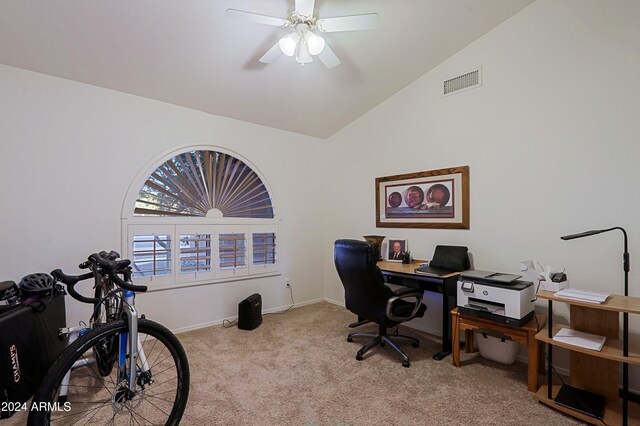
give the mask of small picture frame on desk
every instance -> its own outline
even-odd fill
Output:
[[[403,254],[408,250],[408,240],[399,238],[388,238],[388,247],[387,260],[393,262],[402,262],[403,258]]]

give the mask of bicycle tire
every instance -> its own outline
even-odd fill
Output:
[[[138,322],[138,336],[147,336],[142,343],[147,360],[152,360],[150,367],[152,381],[140,385],[141,376],[136,375],[137,379],[136,396],[123,402],[122,393],[126,386],[121,383],[117,384],[111,376],[102,377],[94,364],[89,364],[71,372],[70,392],[69,399],[63,399],[67,403],[59,405],[57,398],[62,379],[76,361],[93,352],[93,347],[105,339],[110,339],[127,330],[127,323],[123,320],[112,322],[90,331],[65,349],[49,370],[33,399],[28,419],[28,425],[70,424],[73,416],[81,416],[76,422],[82,420],[89,424],[153,424],[178,425],[184,412],[188,398],[190,378],[188,362],[184,349],[176,337],[161,324],[141,318]],[[174,361],[176,378],[165,379],[172,374],[172,368],[163,364],[169,357]],[[153,353],[159,341],[164,346],[157,355]],[[158,405],[165,405],[161,400],[172,406],[164,411]],[[151,411],[158,411],[162,413],[154,413],[154,421],[148,420]],[[164,390],[157,394],[151,394],[148,390],[157,390]],[[169,354],[160,359],[165,347]],[[166,417],[166,420],[156,420],[155,416]],[[170,397],[175,385],[175,398]],[[87,404],[97,407],[87,409]],[[84,401],[75,397],[91,399]],[[148,335],[154,338],[147,342]],[[101,422],[106,417],[107,421]]]

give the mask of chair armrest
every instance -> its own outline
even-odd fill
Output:
[[[412,319],[418,312],[422,303],[424,293],[422,290],[411,288],[402,288],[393,292],[394,296],[388,299],[386,310],[386,316],[393,321],[402,322]],[[402,300],[410,298],[415,299],[414,303],[414,307],[410,315],[404,317],[393,315],[393,304],[398,300]]]

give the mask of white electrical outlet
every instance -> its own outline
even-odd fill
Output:
[[[285,288],[289,288],[291,284],[290,283],[290,278],[286,278],[285,283]]]

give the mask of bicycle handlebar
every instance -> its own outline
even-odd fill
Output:
[[[91,272],[77,276],[72,276],[64,274],[59,268],[51,272],[51,276],[58,281],[62,282],[67,285],[68,293],[74,298],[84,303],[94,304],[100,301],[96,298],[90,298],[83,296],[76,291],[75,292],[74,286],[80,281],[94,277],[93,271]]]
[[[130,270],[127,269],[131,262],[127,258],[119,261],[112,260],[106,257],[102,257],[97,252],[89,256],[89,260],[102,268],[109,276],[115,284],[124,289],[136,292],[145,292],[148,288],[147,286],[135,285],[128,281],[123,280],[116,274],[123,273],[129,280],[130,276]]]
[[[126,259],[116,261],[120,256],[117,252],[113,251],[108,253],[102,251],[99,253],[95,253],[89,256],[88,260],[79,265],[80,270],[89,268],[92,264],[98,266],[104,271],[115,284],[124,289],[136,292],[144,292],[148,290],[147,286],[133,285],[130,281],[131,277],[130,260]],[[80,281],[95,277],[94,271],[76,276],[67,275],[58,269],[51,272],[53,278],[67,285],[68,291],[71,296],[80,302],[94,304],[99,302],[99,298],[90,298],[82,295],[75,291],[74,286]],[[117,274],[123,274],[125,280],[121,279]]]

